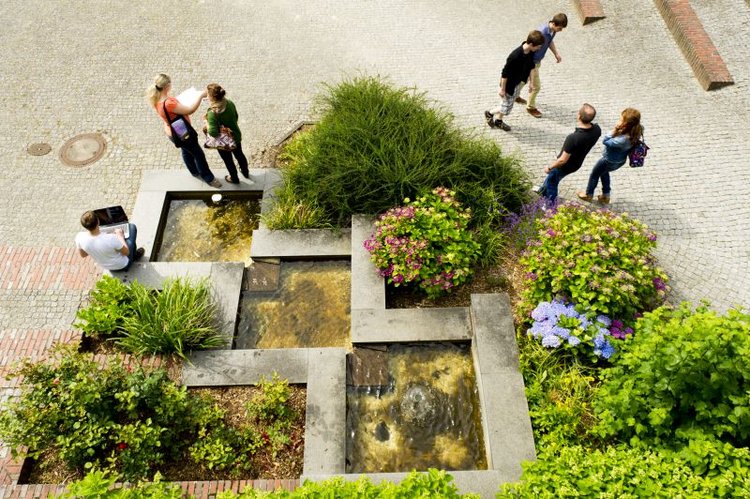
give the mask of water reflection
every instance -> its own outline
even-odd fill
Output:
[[[468,347],[446,344],[408,346],[394,345],[389,347],[380,366],[377,361],[359,365],[359,369],[387,370],[387,377],[380,373],[350,373],[347,400],[347,473],[398,472],[426,469],[432,467],[451,470],[486,469],[487,465],[483,442],[479,404],[472,359]],[[387,385],[358,385],[358,379],[365,383],[378,378],[388,379]]]
[[[258,227],[260,207],[258,199],[229,199],[225,198],[216,204],[208,200],[171,200],[169,210],[163,232],[161,245],[158,254],[157,261],[175,262],[240,261],[250,264],[250,248],[252,240],[252,231]]]
[[[320,347],[350,347],[350,293],[351,283],[349,262],[282,262],[278,287],[270,292],[244,292],[241,299],[241,315],[235,344],[237,349],[250,348],[297,348]]]

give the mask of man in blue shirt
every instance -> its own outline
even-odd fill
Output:
[[[560,63],[562,59],[555,45],[554,40],[555,35],[567,27],[568,21],[566,14],[562,13],[558,13],[548,22],[538,28],[545,38],[545,42],[541,49],[534,54],[535,69],[531,76],[532,80],[529,86],[529,97],[528,102],[520,96],[516,98],[516,102],[520,104],[527,104],[527,112],[536,118],[540,118],[542,114],[536,107],[536,99],[541,87],[539,72],[541,62],[549,48],[555,57],[557,62]]]

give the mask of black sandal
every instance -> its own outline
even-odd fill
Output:
[[[230,175],[226,175],[225,177],[225,181],[231,184],[239,184],[239,180],[233,181]]]

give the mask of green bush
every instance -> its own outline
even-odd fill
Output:
[[[287,403],[291,396],[292,392],[287,380],[281,378],[275,372],[271,380],[267,380],[262,375],[258,383],[259,393],[256,394],[247,405],[247,411],[253,417],[263,422],[280,422],[287,423],[295,416],[290,407]]]
[[[36,458],[51,448],[73,470],[81,470],[92,465],[104,469],[114,470],[129,479],[146,477],[168,457],[173,458],[179,455],[194,427],[195,411],[200,409],[191,403],[185,389],[178,387],[168,380],[163,369],[148,373],[139,368],[130,371],[113,361],[101,368],[90,356],[76,352],[72,344],[54,347],[50,361],[35,363],[27,360],[10,373],[8,377],[23,376],[20,395],[4,404],[0,417],[0,437],[12,450],[14,456],[25,446],[27,455]]]
[[[637,322],[634,335],[621,344],[621,354],[615,366],[605,373],[604,380],[593,404],[600,420],[597,430],[604,436],[616,436],[623,439],[646,440],[670,444],[681,432],[694,430],[740,447],[750,446],[750,334],[750,315],[734,310],[721,317],[703,305],[694,311],[686,302],[675,310],[664,307],[647,314]]]
[[[524,470],[520,483],[502,485],[498,498],[530,497],[537,498],[586,497],[629,498],[655,497],[664,498],[685,497],[750,497],[750,467],[725,468],[713,476],[700,476],[679,456],[667,450],[629,448],[624,446],[595,450],[579,446],[561,448],[554,453],[541,453],[536,461],[523,463]]]
[[[90,302],[88,306],[77,311],[78,322],[74,325],[89,337],[110,336],[116,336],[122,334],[124,318],[133,313],[130,306],[132,299],[128,286],[116,278],[104,274],[97,282],[95,288],[90,294]]]
[[[214,348],[222,345],[226,342],[217,329],[217,308],[213,300],[210,287],[207,280],[192,281],[178,278],[166,280],[161,291],[150,290],[136,281],[127,285],[114,278],[105,275],[97,283],[88,306],[79,310],[77,314],[79,321],[75,325],[89,336],[110,338],[122,349],[138,355],[153,354],[175,354],[184,359],[188,350]]]
[[[176,483],[161,483],[161,477],[157,472],[153,482],[142,482],[119,488],[113,488],[119,477],[115,474],[93,469],[82,479],[71,483],[64,494],[60,498],[65,499],[90,498],[111,499],[179,499],[183,496],[181,488]]]
[[[462,209],[454,197],[455,193],[444,188],[436,188],[433,192],[414,201],[405,198],[406,206],[394,208],[382,215],[375,223],[376,231],[364,244],[381,275],[395,286],[414,283],[433,298],[466,281],[471,276],[471,267],[479,255],[479,244],[474,241],[472,235],[467,229],[471,211]]]
[[[315,127],[294,137],[279,156],[285,188],[280,191],[276,211],[282,211],[298,204],[321,210],[330,224],[347,226],[353,213],[379,214],[398,204],[405,198],[413,198],[440,185],[456,191],[458,198],[474,212],[478,226],[499,220],[506,214],[517,209],[527,200],[530,181],[515,157],[503,156],[496,142],[471,136],[457,129],[450,114],[444,110],[430,106],[424,94],[403,88],[394,88],[379,78],[363,77],[344,81],[335,86],[328,86],[319,100],[321,119]],[[288,223],[268,225],[274,228],[290,228]],[[293,228],[307,228],[302,225]]]
[[[655,246],[656,237],[642,222],[606,210],[592,211],[579,205],[571,204],[562,206],[536,221],[537,235],[523,252],[520,262],[526,273],[524,284],[522,311],[524,316],[540,303],[551,301],[560,294],[588,313],[608,315],[612,319],[618,318],[629,321],[639,312],[657,307],[664,299],[666,275],[655,264],[655,260],[651,253]]]
[[[591,404],[596,384],[595,370],[581,364],[574,356],[562,357],[529,338],[519,338],[520,354],[520,368],[524,378],[526,395],[536,444],[539,449],[552,446],[564,446],[576,443],[589,443],[593,437],[589,433],[595,421]]]
[[[210,284],[204,279],[194,283],[188,280],[178,278],[165,281],[163,289],[158,292],[148,289],[136,281],[130,285],[132,315],[126,316],[123,322],[124,335],[116,340],[116,344],[125,350],[140,355],[173,353],[184,359],[189,350],[214,348],[224,345],[226,341],[217,329],[217,308],[212,298]]]
[[[426,473],[411,472],[399,485],[384,480],[376,485],[372,484],[368,478],[361,478],[356,481],[346,481],[340,477],[318,482],[305,481],[303,485],[293,491],[278,490],[273,492],[268,492],[247,488],[239,494],[229,491],[219,492],[216,499],[248,499],[263,498],[294,499],[311,498],[344,499],[356,498],[363,499],[375,498],[380,499],[402,499],[425,498],[456,499],[462,498],[469,499],[480,499],[477,494],[460,494],[457,490],[452,477],[444,471],[431,469]]]

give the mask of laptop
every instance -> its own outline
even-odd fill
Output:
[[[122,229],[125,238],[129,238],[129,231],[128,218],[124,210],[121,206],[112,206],[110,207],[93,210],[93,212],[98,218],[100,223],[99,228],[102,233],[112,233],[117,229]]]

